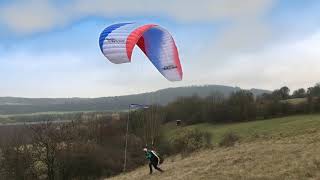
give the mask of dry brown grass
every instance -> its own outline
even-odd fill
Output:
[[[214,179],[224,180],[235,179],[239,180],[244,179],[257,179],[262,180],[267,179],[278,180],[289,179],[287,180],[320,179],[320,128],[313,128],[303,134],[289,137],[283,137],[277,136],[266,139],[260,139],[250,142],[244,142],[233,147],[224,148],[218,147],[211,150],[207,150],[195,153],[188,157],[183,159],[179,156],[167,158],[162,166],[165,171],[164,173],[156,172],[149,176],[147,166],[139,168],[134,171],[121,175],[117,176],[111,179],[118,180],[150,179],[159,180],[173,179],[177,180]]]

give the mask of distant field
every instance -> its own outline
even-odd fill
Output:
[[[28,123],[39,122],[43,119],[45,119],[60,122],[58,121],[64,122],[73,120],[73,118],[83,113],[84,116],[92,114],[92,113],[97,114],[106,113],[111,115],[112,111],[98,111],[100,112],[94,111],[77,111],[59,112],[51,111],[49,112],[30,113],[24,114],[16,114],[4,115],[0,115],[0,125],[11,125],[9,124],[15,125],[13,124]]]
[[[10,115],[3,114],[1,115],[0,113],[0,118],[3,117],[3,118],[7,117],[24,116],[31,116],[44,115],[48,115],[65,114],[69,114],[80,113],[84,113],[97,112],[95,111],[50,111],[48,112],[41,112],[33,113],[17,114],[8,114]],[[98,111],[101,112],[111,112],[113,111],[109,111],[105,110],[107,111]]]
[[[198,128],[202,130],[211,132],[216,143],[224,133],[232,131],[240,135],[243,139],[240,143],[233,147],[224,148],[222,147],[214,147],[210,150],[205,150],[194,153],[190,156],[182,159],[180,156],[176,156],[167,158],[162,166],[165,171],[164,173],[155,172],[152,176],[148,175],[148,169],[147,165],[137,169],[134,171],[114,177],[115,180],[123,180],[148,179],[161,180],[178,179],[184,180],[209,179],[228,180],[232,179],[236,180],[240,179],[283,180],[295,180],[320,179],[320,115],[305,115],[301,116],[296,116],[259,121],[233,124],[223,125],[200,124],[181,128]],[[167,130],[170,130],[169,136],[172,136],[178,129],[172,124],[166,126]]]
[[[34,113],[18,114],[2,115],[0,113],[0,118],[14,117],[19,116],[30,116],[45,115],[58,114],[62,114],[75,113],[74,111],[68,112],[56,112],[52,111],[54,112],[42,112]]]
[[[307,98],[296,98],[292,99],[284,100],[281,102],[286,102],[296,105],[298,104],[307,102]]]

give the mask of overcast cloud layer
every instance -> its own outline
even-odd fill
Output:
[[[69,24],[76,20],[90,16],[115,17],[142,16],[167,16],[178,21],[187,22],[199,22],[227,20],[242,22],[244,20],[253,19],[265,13],[272,6],[272,0],[244,0],[240,1],[228,0],[202,0],[198,1],[188,0],[165,0],[161,1],[139,0],[132,1],[124,0],[111,0],[107,1],[103,0],[72,0],[65,3],[54,3],[57,1],[43,0],[22,0],[2,5],[0,9],[0,16],[2,21],[9,29],[18,33],[30,33],[42,31]]]
[[[200,84],[219,84],[252,88],[274,89],[284,85],[294,88],[311,86],[320,80],[320,53],[317,49],[320,45],[320,25],[319,20],[320,4],[315,1],[303,4],[291,1],[255,0],[202,0],[197,1],[185,0],[170,1],[128,0],[74,0],[70,1],[32,0],[0,2],[0,41],[0,73],[0,96],[51,97],[71,97],[75,96],[92,97],[137,93],[170,87]],[[97,44],[97,38],[103,27],[111,23],[121,21],[137,21],[150,21],[165,25],[175,38],[179,48],[182,63],[184,67],[184,78],[183,82],[171,83],[161,77],[141,53],[137,51],[134,54],[135,61],[131,64],[116,66],[106,61],[99,51]]]

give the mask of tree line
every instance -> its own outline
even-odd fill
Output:
[[[250,91],[241,90],[231,93],[231,95],[227,97],[218,92],[214,92],[210,95],[204,98],[199,97],[196,94],[191,97],[182,97],[164,107],[164,111],[166,111],[166,122],[173,120],[183,120],[185,124],[192,124],[202,122],[223,123],[238,122],[256,120],[295,114],[312,113],[320,112],[320,82],[314,86],[310,87],[306,90],[302,88],[293,91],[292,96],[290,93],[290,89],[285,86],[270,93],[264,93],[255,97]]]
[[[108,177],[120,173],[123,166],[123,154],[125,121],[117,120],[112,120],[110,116],[91,116],[91,121],[75,121],[63,123],[54,123],[47,121],[38,124],[9,126],[0,126],[0,177],[4,179],[28,180],[43,179],[53,180],[58,179],[64,180],[75,179],[98,179],[102,177]],[[144,160],[143,155],[140,151],[142,146],[142,141],[134,135],[130,133],[129,140],[128,160],[130,159],[127,166],[129,170],[143,164]],[[124,116],[120,119],[126,119]]]

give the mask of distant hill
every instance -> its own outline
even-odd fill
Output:
[[[0,97],[0,114],[10,114],[33,113],[39,112],[60,111],[107,111],[122,110],[127,109],[129,104],[133,103],[150,104],[157,103],[163,105],[167,104],[173,101],[179,97],[188,97],[193,95],[197,95],[201,97],[207,96],[214,92],[219,92],[226,96],[230,95],[233,92],[241,90],[239,87],[235,87],[216,85],[207,85],[203,86],[193,86],[185,87],[169,88],[160,90],[153,92],[131,95],[109,97],[91,98],[31,98],[9,97]],[[249,90],[255,95],[258,95],[264,93],[269,93],[270,91],[266,90],[254,89]]]

